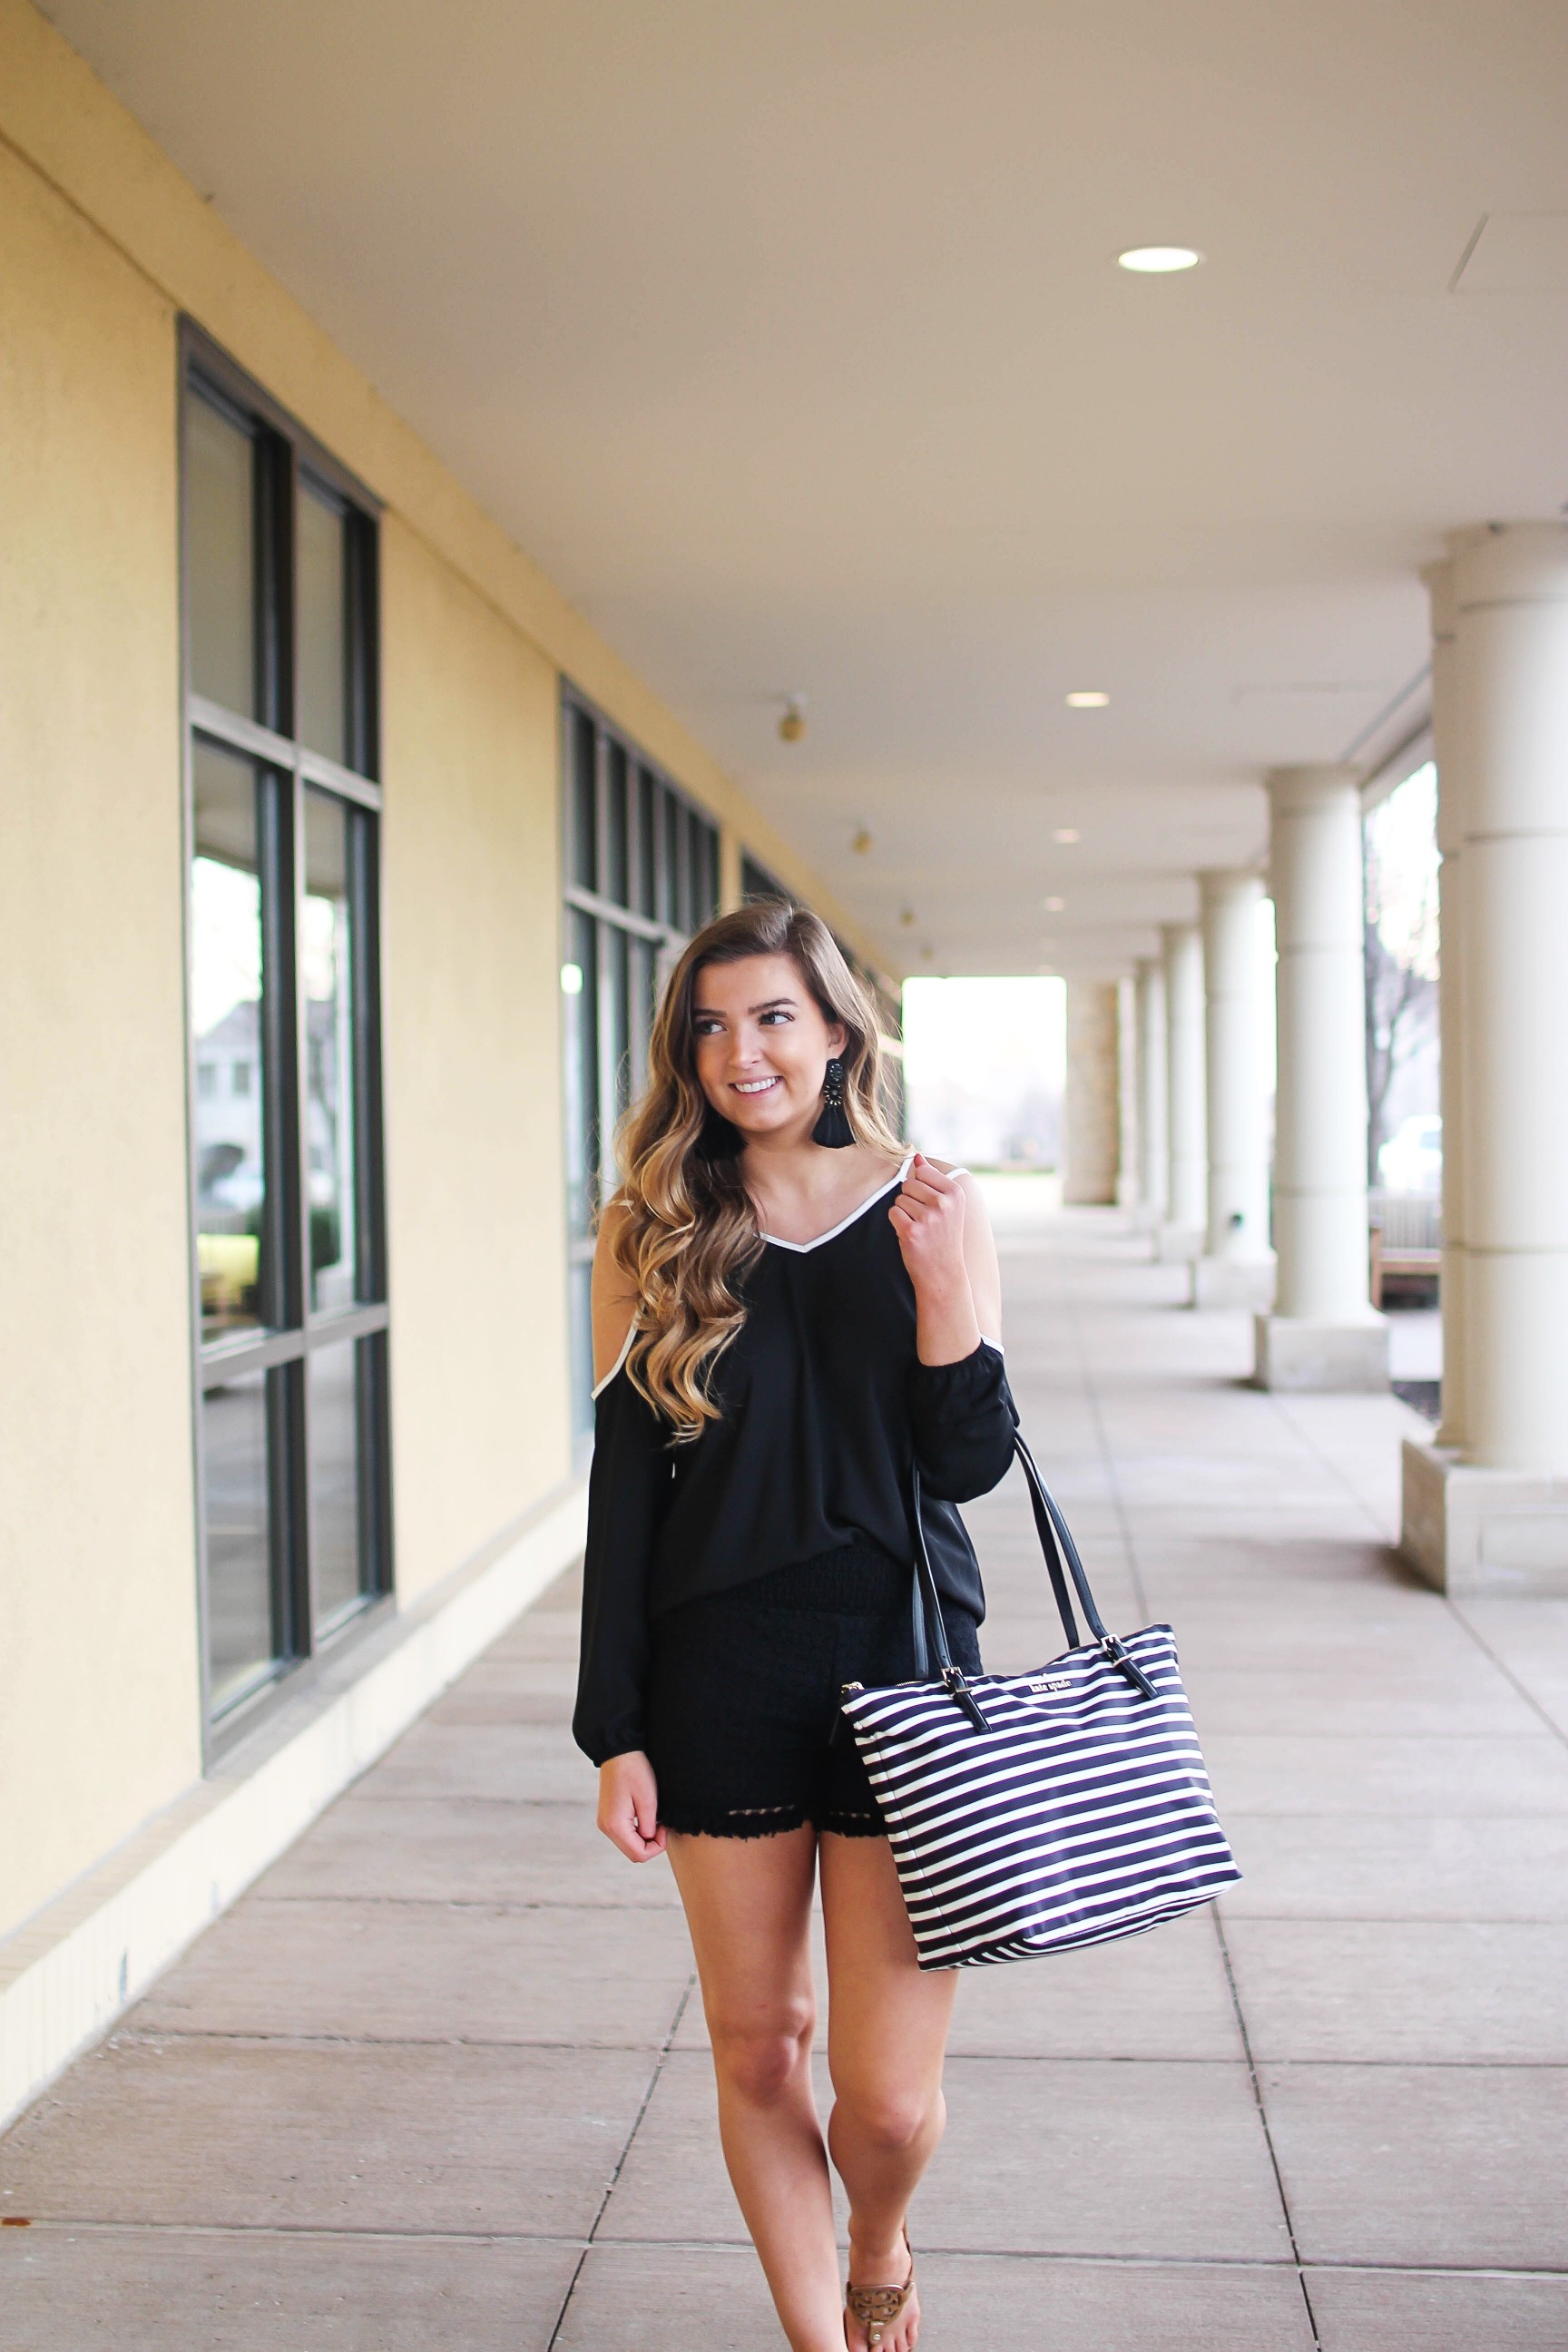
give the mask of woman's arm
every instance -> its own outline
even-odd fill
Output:
[[[995,1247],[983,1198],[973,1179],[917,1154],[889,1213],[916,1295],[917,1348],[921,1363],[938,1367],[972,1356],[983,1336],[999,1347],[1001,1337],[1000,1276]]]
[[[578,1696],[574,1727],[578,1742],[600,1767],[597,1825],[630,1860],[644,1861],[665,1850],[666,1837],[657,1820],[657,1792],[652,1768],[641,1746],[641,1688],[647,1664],[647,1579],[657,1507],[668,1479],[668,1455],[651,1408],[625,1383],[614,1380],[636,1319],[637,1296],[612,1252],[623,1212],[612,1202],[601,1224],[593,1268],[592,1313],[595,1382],[595,1450],[591,1477]]]
[[[917,1461],[931,1494],[960,1503],[989,1491],[1002,1478],[1012,1458],[1016,1419],[1001,1359],[1000,1270],[984,1202],[974,1182],[917,1155],[890,1215],[915,1293],[918,1363],[912,1371],[910,1403]]]

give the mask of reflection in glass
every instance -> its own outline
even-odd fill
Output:
[[[682,838],[681,809],[672,793],[664,795],[664,825],[665,845],[659,912],[662,919],[678,929],[685,929],[680,887]]]
[[[606,771],[605,868],[600,886],[604,894],[618,906],[629,905],[627,794],[628,765],[623,747],[611,741],[607,748]]]
[[[565,1106],[569,1234],[579,1239],[590,1234],[595,1206],[593,1179],[598,1125],[596,927],[592,918],[570,908],[567,918],[568,962],[563,968],[563,1017],[564,1036]]]
[[[193,1119],[203,1338],[256,1327],[261,1322],[265,1187],[261,1003],[263,979],[261,899],[257,838],[258,780],[250,764],[198,740],[194,749],[194,855],[191,888],[191,1002],[196,1072]]]
[[[311,1350],[307,1357],[307,1407],[311,1559],[315,1629],[318,1635],[360,1600],[363,1588],[359,1463],[359,1344],[350,1341]]]
[[[630,977],[628,1015],[628,1076],[631,1097],[638,1096],[646,1086],[647,1072],[647,1051],[656,1001],[657,975],[657,949],[653,941],[633,939],[629,944]]]
[[[597,891],[597,833],[595,791],[596,734],[593,721],[584,712],[574,709],[569,719],[570,804],[568,814],[568,877],[574,885],[591,891]]]
[[[602,926],[602,946],[605,957],[600,1002],[601,1087],[612,1093],[604,1124],[602,1188],[605,1196],[618,1181],[618,1164],[616,1160],[614,1128],[630,1100],[629,1042],[629,961],[627,934],[616,926]]]
[[[187,552],[191,681],[196,692],[243,716],[257,716],[255,509],[255,444],[251,436],[195,393],[187,407],[185,464]]]
[[[350,1306],[355,1298],[355,1237],[353,1104],[351,919],[348,881],[350,810],[335,797],[310,788],[305,793],[304,893],[300,909],[300,965],[304,1008],[307,1064],[305,1109],[311,1309],[321,1314]]]
[[[639,768],[637,772],[637,814],[636,835],[637,856],[636,910],[651,917],[658,913],[657,879],[658,856],[657,837],[659,787],[656,779],[647,768]]]
[[[215,1714],[245,1693],[275,1663],[280,1647],[273,1601],[268,1477],[268,1373],[245,1374],[203,1395],[200,1421],[207,1559],[207,1637],[211,1706]]]
[[[349,759],[346,725],[347,699],[346,513],[339,500],[301,477],[296,508],[296,588],[298,620],[297,728],[300,740],[310,748],[346,765]]]

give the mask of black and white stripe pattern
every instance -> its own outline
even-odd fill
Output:
[[[1100,1643],[1074,1647],[1033,1675],[971,1677],[966,1685],[989,1727],[980,1728],[941,1679],[848,1694],[844,1706],[882,1809],[923,1969],[984,1965],[1136,1934],[1205,1903],[1240,1876],[1217,1820],[1168,1625],[1152,1625],[1119,1645],[1154,1692],[1145,1696]]]

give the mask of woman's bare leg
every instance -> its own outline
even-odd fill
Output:
[[[821,1840],[820,1867],[828,1958],[830,2069],[836,2097],[827,2136],[834,2163],[845,2185],[850,2206],[850,2278],[857,2286],[901,2285],[910,2267],[902,2231],[910,2198],[940,2140],[946,2117],[941,2077],[956,1985],[955,1971],[921,1973],[888,1842],[880,1837],[851,1838],[827,1833]],[[911,2352],[919,2333],[918,2295],[882,2337],[882,2352]],[[866,2338],[851,2320],[848,2343],[860,2352]]]
[[[670,1834],[668,1846],[693,1941],[714,2057],[721,2140],[728,2170],[793,2352],[843,2352],[842,2296],[832,2214],[828,2162],[812,2090],[810,2052],[816,2016],[808,1938],[817,1840],[810,1826],[773,1836],[743,1840]]]

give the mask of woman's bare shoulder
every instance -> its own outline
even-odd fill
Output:
[[[625,1202],[614,1198],[605,1207],[600,1219],[593,1265],[591,1298],[595,1383],[604,1380],[621,1360],[633,1327],[638,1303],[637,1288],[616,1255],[616,1243],[629,1222],[629,1212]]]

